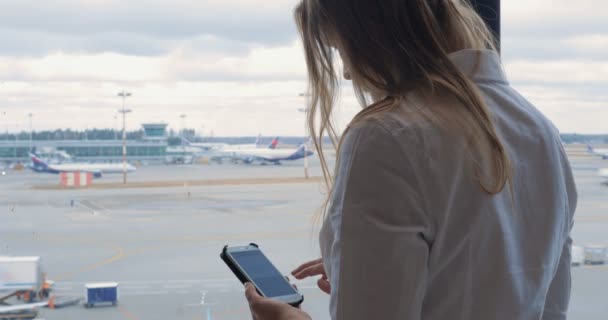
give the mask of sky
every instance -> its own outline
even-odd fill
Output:
[[[123,90],[133,93],[124,103],[134,111],[127,116],[127,128],[133,130],[148,122],[164,122],[176,129],[186,126],[206,135],[224,136],[263,135],[302,136],[304,132],[304,114],[298,111],[306,102],[299,94],[306,90],[306,69],[300,42],[292,18],[295,0],[49,0],[0,0],[0,131],[29,130],[29,113],[34,130],[62,128],[118,128],[122,125],[116,115],[123,102],[116,94]],[[503,17],[503,62],[511,83],[553,121],[562,132],[593,133],[608,133],[608,18],[608,2],[601,0],[504,0],[502,5]],[[345,89],[337,114],[337,124],[344,125],[360,108],[349,89]]]

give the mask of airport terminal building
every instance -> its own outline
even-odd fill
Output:
[[[122,162],[122,153],[123,141],[119,139],[117,140],[59,140],[37,141],[22,140],[16,141],[0,141],[0,162],[29,162],[29,154],[30,146],[43,156],[55,153],[66,154],[70,156],[73,160],[91,162]],[[153,124],[143,124],[144,134],[144,138],[140,140],[130,140],[126,141],[127,151],[127,155],[129,162],[139,162],[162,163],[167,161],[167,124],[161,123],[155,123]]]

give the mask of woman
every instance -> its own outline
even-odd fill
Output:
[[[307,263],[293,271],[297,279],[320,275],[319,287],[330,294],[330,314],[332,319],[480,319],[565,319],[569,302],[571,230],[577,195],[570,168],[557,131],[546,118],[510,86],[503,72],[490,32],[479,17],[464,0],[303,0],[296,10],[296,18],[304,42],[312,96],[308,123],[315,137],[315,145],[324,163],[320,141],[324,133],[336,138],[330,121],[338,86],[332,47],[342,56],[345,79],[350,79],[364,107],[341,136],[334,179],[327,179],[331,190],[320,236],[322,259]],[[260,297],[249,285],[246,292],[254,319],[309,319],[303,311]],[[324,174],[330,177],[325,163]]]

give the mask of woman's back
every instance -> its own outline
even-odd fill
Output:
[[[489,51],[463,50],[450,55],[450,59],[476,83],[493,116],[496,130],[509,156],[513,170],[512,186],[495,195],[485,193],[476,179],[466,139],[413,119],[417,110],[432,110],[430,105],[438,101],[411,96],[401,106],[355,125],[344,138],[332,202],[321,236],[321,245],[326,269],[332,285],[331,311],[333,319],[542,319],[565,319],[569,294],[570,244],[569,233],[576,204],[576,192],[570,169],[557,132],[548,120],[510,87],[503,74],[497,53]]]

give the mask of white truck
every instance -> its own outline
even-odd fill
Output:
[[[42,269],[40,257],[6,257],[0,256],[0,292],[0,296],[7,294],[13,294],[27,302],[31,302],[37,300],[37,298],[44,298],[49,296],[51,282],[47,282]]]
[[[574,266],[580,266],[584,264],[585,260],[585,251],[583,247],[577,246],[572,246],[571,257],[571,265]]]
[[[591,246],[587,246],[584,248],[585,252],[585,258],[584,260],[585,264],[596,265],[605,264],[608,254],[608,248],[604,246],[598,245],[593,245]]]

